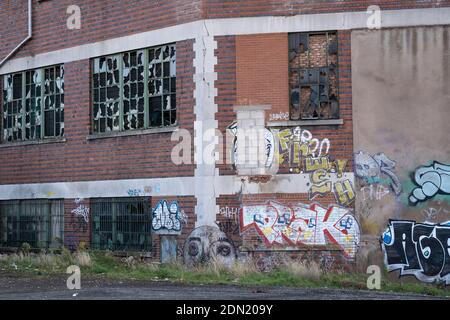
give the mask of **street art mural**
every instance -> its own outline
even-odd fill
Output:
[[[213,261],[228,267],[231,267],[237,258],[237,252],[235,247],[231,241],[229,240],[224,232],[220,231],[218,227],[210,226],[202,226],[193,230],[184,243],[183,255],[184,263],[189,266],[193,266]]]
[[[280,245],[284,247],[293,246],[324,246],[330,244],[336,245],[343,253],[346,257],[351,259],[355,257],[356,252],[360,237],[360,228],[355,218],[348,209],[333,205],[325,208],[318,204],[307,205],[300,203],[294,206],[287,206],[270,200],[266,205],[247,205],[242,207],[240,215],[241,231],[243,232],[250,228],[255,228],[258,233],[263,239],[267,246]]]
[[[162,200],[157,203],[156,207],[152,210],[152,229],[158,234],[163,234],[180,233],[183,216],[179,209],[178,201],[174,201],[169,204],[166,200]]]
[[[362,179],[367,183],[371,185],[374,184],[383,184],[384,182],[383,178],[387,177],[389,185],[397,196],[401,194],[402,188],[399,179],[395,173],[395,166],[396,162],[387,157],[384,153],[378,153],[373,156],[363,151],[359,151],[361,152],[356,153],[354,158],[355,160],[355,172],[356,176]]]
[[[385,263],[389,271],[400,270],[400,276],[411,275],[424,282],[430,283],[437,282],[442,282],[447,285],[450,284],[450,221],[438,224],[426,223],[417,223],[413,221],[401,220],[390,220],[387,230],[383,233],[381,241],[383,250],[385,255]]]
[[[268,159],[266,163],[266,167],[271,168],[272,165],[287,165],[292,173],[305,173],[309,175],[309,200],[312,200],[319,196],[325,196],[330,193],[333,193],[338,204],[342,206],[350,206],[354,200],[356,196],[352,181],[343,178],[344,171],[347,165],[348,159],[332,159],[329,154],[331,144],[329,139],[325,138],[321,140],[314,138],[311,132],[297,127],[280,130],[276,129],[266,130],[265,134]],[[236,122],[228,127],[235,137],[233,148],[233,158],[235,164],[237,159],[237,139],[236,135],[237,129]],[[336,174],[338,180],[333,182],[331,178],[331,174]]]
[[[330,141],[326,138],[322,140],[313,137],[310,131],[297,127],[290,129],[286,129],[278,131],[277,136],[279,143],[278,158],[279,164],[288,163],[291,172],[302,173],[306,173],[310,175],[309,200],[313,200],[318,196],[324,196],[329,193],[333,192],[338,204],[344,206],[349,206],[355,200],[355,192],[352,183],[349,179],[342,179],[345,168],[347,164],[347,159],[338,159],[332,160],[328,153],[330,148]],[[338,180],[333,183],[331,179],[331,173],[336,173]]]
[[[431,165],[427,166],[422,166],[416,169],[414,175],[413,180],[418,187],[413,189],[409,197],[410,204],[415,205],[420,202],[425,201],[433,197],[438,194],[450,194],[450,165],[447,165],[434,161]]]

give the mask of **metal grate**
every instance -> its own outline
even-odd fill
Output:
[[[20,247],[23,243],[27,243],[33,248],[53,248],[61,246],[63,237],[63,227],[64,205],[62,200],[22,200],[18,201],[6,201],[0,202],[0,247]]]
[[[92,199],[91,204],[91,210],[93,222],[91,247],[94,249],[120,251],[151,251],[151,211],[149,198],[102,198],[100,199]]]

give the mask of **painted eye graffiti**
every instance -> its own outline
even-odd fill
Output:
[[[200,239],[190,239],[188,246],[188,254],[193,257],[197,256],[199,254],[200,250]]]
[[[217,248],[217,254],[225,257],[229,256],[231,253],[231,249],[229,245],[228,244],[226,245],[219,245]]]

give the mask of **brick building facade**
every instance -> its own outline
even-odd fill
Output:
[[[354,82],[361,69],[360,43],[354,35],[363,32],[373,35],[391,30],[410,30],[412,34],[406,42],[383,35],[383,45],[401,52],[405,46],[421,44],[415,35],[417,28],[444,28],[436,39],[448,53],[450,14],[450,1],[218,1],[214,0],[122,1],[44,1],[32,1],[32,37],[0,67],[2,98],[0,163],[0,243],[3,248],[15,247],[26,241],[41,247],[66,246],[75,250],[81,241],[94,248],[143,253],[163,262],[176,255],[195,260],[202,256],[220,255],[229,259],[231,246],[238,256],[247,254],[263,257],[290,254],[339,261],[352,265],[380,260],[375,249],[364,249],[376,244],[390,218],[407,218],[408,205],[370,222],[359,199],[365,198],[366,182],[356,170],[355,153],[364,148],[354,140],[361,129],[354,119],[361,100],[355,101],[355,84],[363,91],[371,89]],[[268,174],[248,174],[226,160],[234,157],[232,131],[237,119],[248,117],[249,123],[261,115],[269,139],[268,156],[278,169]],[[10,0],[0,3],[1,37],[0,58],[6,57],[27,35],[27,1]],[[207,135],[209,129],[229,144],[215,145],[221,161],[209,163],[201,157],[213,139]],[[172,157],[182,133],[189,133],[189,148],[183,150],[184,162],[176,165]],[[207,232],[196,238],[194,230],[205,226],[219,227],[219,241],[227,244],[204,243],[212,236]],[[366,12],[373,4],[381,8],[381,28],[369,29],[367,22],[373,11]],[[67,9],[74,5],[80,9],[80,28],[68,28],[75,11]],[[443,153],[430,157],[442,163],[449,163],[449,153],[444,148]],[[444,192],[442,203],[448,209],[448,195]],[[408,163],[405,172],[422,163]],[[400,92],[407,80],[403,83],[395,82]]]

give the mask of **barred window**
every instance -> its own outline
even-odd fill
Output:
[[[92,84],[93,110],[93,133],[99,133],[151,128],[176,125],[176,48],[174,43],[157,47],[97,58],[93,60],[93,80]]]
[[[320,33],[297,33],[289,35],[289,75],[290,97],[290,116],[292,120],[309,119],[334,119],[339,117],[338,90],[338,44],[336,32],[322,32]]]
[[[149,198],[99,198],[91,200],[91,212],[93,221],[92,230],[92,242],[91,247],[94,249],[128,251],[151,251],[151,211]]]
[[[20,247],[23,243],[27,243],[33,248],[56,248],[62,246],[64,225],[63,221],[64,215],[64,209],[63,200],[19,200],[15,201],[4,201],[0,202],[0,247]]]
[[[33,140],[37,140],[64,136],[64,69],[63,65],[58,65],[44,68],[31,70],[10,74],[4,76],[3,93],[3,134],[2,141],[9,142]]]

